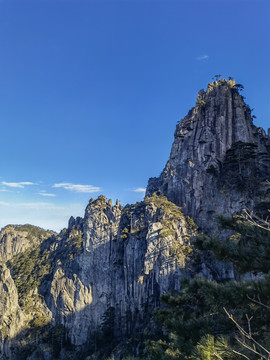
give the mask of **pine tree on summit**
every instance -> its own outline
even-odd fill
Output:
[[[215,76],[211,79],[215,79],[215,81],[218,81],[221,76],[221,74],[216,74],[218,75],[213,75]]]

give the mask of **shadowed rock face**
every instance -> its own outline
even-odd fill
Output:
[[[223,79],[209,84],[206,91],[201,90],[198,95],[195,107],[191,109],[187,116],[176,127],[175,136],[169,160],[159,178],[150,178],[147,189],[146,197],[157,191],[167,196],[169,200],[182,207],[185,214],[191,216],[203,230],[214,231],[216,226],[213,220],[213,216],[220,213],[228,215],[238,212],[244,208],[253,209],[255,205],[264,200],[269,187],[265,182],[270,176],[270,138],[266,136],[264,130],[253,125],[252,121],[251,110],[237,90],[238,86],[234,82]]]

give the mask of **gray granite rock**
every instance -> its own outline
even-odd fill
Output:
[[[244,208],[252,209],[262,201],[270,201],[265,197],[269,187],[265,180],[270,179],[270,139],[265,134],[264,130],[253,125],[250,107],[244,103],[244,96],[240,95],[234,80],[228,81],[224,79],[209,84],[206,91],[202,90],[199,92],[195,107],[190,110],[188,114],[177,126],[169,160],[159,178],[150,178],[147,188],[146,197],[157,191],[167,196],[169,200],[182,207],[184,213],[192,217],[201,228],[205,231],[213,232],[217,227],[214,220],[216,215],[221,214],[230,215],[240,211]]]
[[[36,246],[42,243],[46,238],[50,237],[53,233],[31,225],[8,225],[1,229],[0,236],[0,261],[7,261],[13,257],[23,252],[29,248]]]
[[[194,230],[188,226],[185,218],[179,208],[164,197],[153,196],[144,202],[122,208],[118,202],[114,207],[103,195],[96,200],[92,200],[87,207],[83,221],[83,251],[76,260],[79,266],[75,266],[74,262],[64,263],[59,261],[50,284],[50,294],[47,301],[55,322],[64,325],[73,344],[82,345],[86,343],[91,333],[98,330],[104,319],[104,315],[108,309],[113,308],[115,312],[115,331],[118,336],[130,335],[136,326],[141,324],[149,309],[160,305],[160,295],[170,290],[175,290],[179,289],[181,277],[186,273],[185,266],[191,250],[189,246],[189,239]]]

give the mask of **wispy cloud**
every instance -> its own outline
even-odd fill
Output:
[[[208,60],[209,59],[209,55],[205,54],[201,55],[197,57],[196,58],[197,61],[201,61]]]
[[[21,202],[18,203],[14,202],[5,202],[1,201],[0,204],[1,205],[10,207],[25,208],[37,209],[44,208],[58,208],[57,206],[51,203],[39,202],[25,202],[27,203]]]
[[[0,189],[0,192],[12,192],[10,190],[4,189]]]
[[[36,185],[32,182],[2,182],[2,185],[4,185],[8,187],[15,188],[24,188],[25,186],[34,185]]]
[[[67,183],[59,183],[53,185],[53,188],[63,188],[70,191],[74,191],[80,193],[91,193],[98,192],[102,189],[100,187],[96,187],[91,185],[86,185]]]
[[[52,193],[46,193],[48,192],[41,190],[43,191],[41,191],[38,193],[36,194],[46,197],[54,197],[57,195]]]
[[[37,209],[44,208],[54,208],[57,207],[53,204],[49,203],[37,202],[32,202],[34,203],[28,202],[30,203],[18,203],[17,206],[25,208]]]
[[[146,188],[136,188],[138,189],[134,189],[133,191],[139,193],[145,193],[146,192]]]

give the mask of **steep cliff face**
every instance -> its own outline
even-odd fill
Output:
[[[179,290],[181,277],[191,276],[192,258],[193,253],[189,243],[190,238],[197,229],[191,218],[185,218],[180,208],[162,196],[153,195],[142,202],[123,208],[118,202],[114,205],[102,195],[96,200],[91,199],[86,209],[84,218],[70,219],[68,228],[63,230],[58,236],[52,235],[47,238],[42,238],[30,247],[20,247],[21,252],[15,252],[1,269],[0,289],[8,289],[4,301],[5,306],[1,309],[4,319],[11,319],[10,323],[0,329],[2,336],[2,355],[18,360],[22,352],[25,358],[51,359],[55,358],[55,348],[48,339],[56,332],[63,354],[68,354],[68,350],[62,350],[65,338],[73,345],[72,351],[93,347],[92,341],[97,337],[101,338],[109,332],[114,339],[122,339],[142,332],[142,328],[149,318],[150,310],[160,305],[160,295],[170,290]],[[20,230],[13,229],[13,237],[9,237],[11,244],[17,239]],[[191,265],[187,271],[186,264]],[[211,276],[211,268],[207,272]]]
[[[109,311],[111,315],[113,324],[111,330],[117,336],[130,335],[143,321],[143,317],[147,315],[147,309],[159,306],[159,296],[170,289],[179,289],[180,279],[186,271],[185,266],[191,251],[189,244],[189,238],[194,232],[192,225],[188,224],[180,209],[163,197],[152,196],[144,202],[122,208],[118,203],[114,206],[101,195],[97,200],[91,200],[86,209],[85,216],[80,222],[83,229],[83,251],[69,264],[58,261],[50,286],[50,294],[47,302],[56,322],[64,325],[73,344],[82,346],[96,331],[101,331]]]
[[[169,160],[159,178],[151,178],[148,184],[146,197],[157,191],[165,195],[169,200],[182,207],[184,212],[193,218],[203,230],[213,231],[216,227],[213,219],[215,214],[222,214],[229,215],[240,211],[244,208],[252,209],[262,202],[269,202],[269,185],[264,181],[269,179],[270,173],[270,138],[266,136],[264,130],[253,125],[251,111],[238,90],[239,86],[233,80],[229,81],[224,79],[209,84],[206,91],[202,90],[198,94],[196,105],[180,123],[176,128],[174,140]]]
[[[46,304],[43,297],[38,290],[43,278],[49,273],[50,265],[49,254],[48,249],[42,248],[47,242],[47,245],[53,241],[53,233],[31,225],[8,225],[0,232],[0,251],[1,255],[0,264],[0,328],[1,338],[0,345],[1,350],[0,355],[0,359],[16,359],[27,358],[27,354],[30,354],[30,346],[31,342],[37,340],[41,333],[41,328],[51,322],[51,313]],[[29,350],[25,352],[25,347]]]
[[[0,261],[7,261],[13,257],[23,252],[30,247],[34,247],[40,244],[47,238],[51,236],[53,232],[46,231],[40,228],[30,225],[7,225],[1,230],[0,235]]]
[[[15,337],[20,331],[24,323],[25,319],[24,315],[18,303],[18,295],[16,287],[10,273],[9,269],[4,264],[0,266],[0,295],[1,293],[0,302],[0,330],[1,334],[0,341],[0,355],[12,356],[9,345],[9,339]]]

